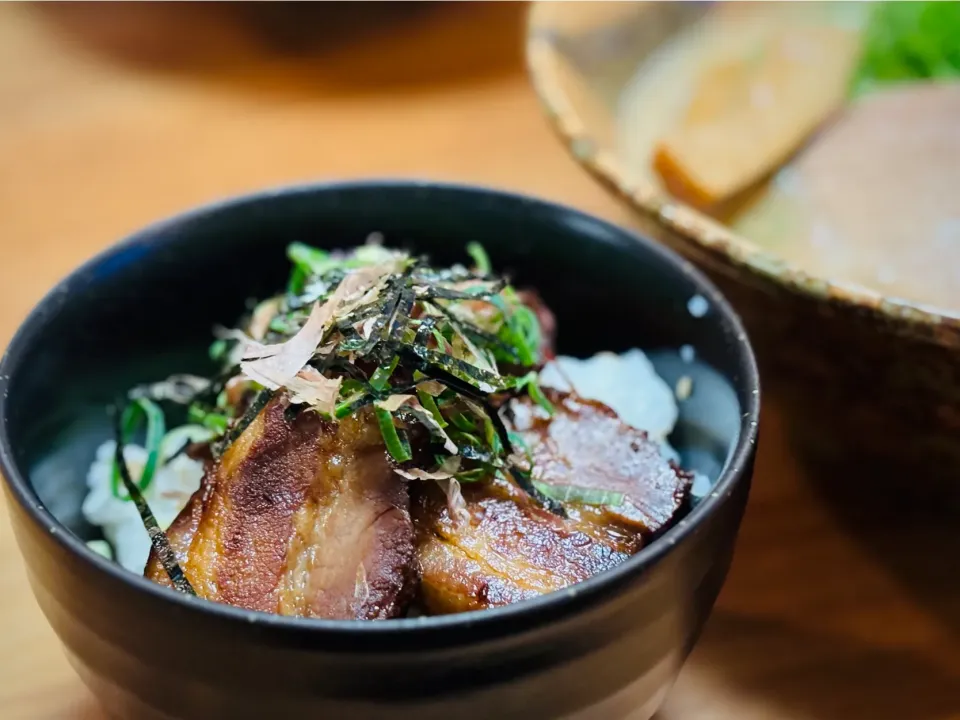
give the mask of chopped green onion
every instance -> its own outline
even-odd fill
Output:
[[[500,340],[515,350],[521,364],[528,367],[535,364],[539,355],[541,340],[541,332],[538,319],[535,313],[521,302],[512,287],[507,286],[500,296],[493,297],[491,301],[502,313],[504,322],[498,333]]]
[[[402,438],[395,425],[392,414],[388,411],[378,406],[374,406],[374,411],[388,452],[396,461],[401,463],[409,461],[412,457],[411,449],[405,437]]]
[[[420,404],[433,416],[437,423],[441,428],[445,428],[448,424],[436,403],[434,397],[424,390],[418,387],[416,391]]]
[[[329,253],[299,242],[293,242],[287,248],[287,256],[302,273],[305,277],[311,275],[321,275],[328,270],[333,268],[337,263],[331,262]]]
[[[161,460],[164,464],[168,463],[187,449],[192,443],[207,443],[215,438],[216,434],[208,428],[194,424],[179,426],[168,431],[161,444]]]
[[[622,492],[572,485],[554,485],[533,479],[534,486],[544,495],[552,499],[562,502],[576,502],[588,505],[599,506],[620,507],[627,497]]]
[[[216,362],[223,360],[227,354],[228,348],[228,341],[222,338],[214,341],[210,346],[208,352],[210,359]]]
[[[390,363],[379,366],[370,377],[369,383],[377,392],[381,392],[389,386],[389,379],[399,363],[399,356],[394,356]]]
[[[526,375],[516,379],[514,387],[519,390],[526,389],[529,395],[547,414],[551,416],[555,413],[555,409],[553,405],[545,395],[539,385],[538,373],[531,372]]]
[[[350,415],[360,408],[368,404],[374,400],[374,396],[366,391],[366,389],[360,389],[347,397],[335,407],[334,418],[341,419]]]
[[[449,347],[449,343],[440,330],[436,328],[432,328],[432,333],[437,343],[437,349],[441,352],[446,352],[448,347]]]
[[[197,404],[192,404],[188,409],[188,418],[189,422],[198,424],[220,435],[225,433],[229,424],[229,419],[225,414],[207,411],[201,406]]]
[[[469,433],[475,432],[477,429],[476,424],[466,417],[466,415],[460,412],[455,412],[450,415],[450,420],[456,428],[464,432]]]
[[[129,443],[133,434],[145,420],[147,427],[146,431],[145,446],[148,456],[137,485],[141,491],[147,490],[153,478],[160,461],[160,449],[165,433],[165,420],[163,412],[157,404],[146,398],[138,398],[126,406],[120,418],[120,442],[124,444]],[[130,495],[121,495],[121,467],[115,460],[112,471],[111,488],[114,497],[129,501]]]
[[[360,390],[366,390],[366,384],[359,380],[354,378],[348,378],[343,380],[340,386],[340,394],[342,397],[346,397]]]
[[[300,295],[304,290],[307,274],[300,266],[295,266],[292,271],[286,287],[286,291],[289,296],[296,297]]]
[[[483,418],[485,439],[488,446],[495,453],[499,453],[500,449],[500,441],[493,423],[488,415],[484,414]]]
[[[552,403],[547,399],[539,385],[538,379],[535,375],[527,384],[527,390],[530,396],[547,414],[551,416],[555,413],[555,409]]]
[[[471,257],[478,272],[486,275],[491,273],[492,267],[489,257],[482,245],[476,242],[469,242],[466,247],[468,253]]]
[[[470,483],[479,481],[490,475],[490,471],[485,468],[478,468],[461,472],[454,475],[454,478],[461,483]]]
[[[272,318],[268,326],[269,330],[279,333],[288,334],[295,334],[301,327],[293,321],[293,315],[289,314],[285,315],[281,314]]]

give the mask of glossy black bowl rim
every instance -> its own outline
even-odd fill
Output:
[[[455,629],[478,627],[488,636],[541,625],[618,593],[619,588],[660,561],[722,507],[739,483],[747,481],[756,445],[760,406],[760,381],[754,354],[739,316],[711,281],[673,251],[633,232],[568,206],[515,192],[475,185],[414,179],[374,178],[358,180],[297,183],[240,195],[208,203],[145,226],[92,257],[56,284],[26,316],[0,360],[0,470],[13,497],[37,528],[48,534],[80,561],[139,592],[179,605],[183,611],[205,613],[229,622],[256,625],[281,632],[344,637],[414,635],[422,637]],[[131,249],[166,243],[169,231],[198,217],[229,212],[244,205],[268,202],[273,198],[378,189],[384,191],[412,188],[452,196],[458,195],[521,205],[562,214],[602,230],[606,234],[639,243],[645,250],[674,266],[695,285],[721,317],[711,322],[725,321],[735,330],[741,382],[747,385],[738,441],[710,494],[668,531],[623,563],[570,587],[504,607],[447,615],[373,622],[296,618],[249,610],[191,597],[155,583],[90,550],[82,540],[59,522],[45,507],[15,461],[8,430],[8,394],[12,371],[22,371],[20,359],[46,324],[46,316],[68,297],[74,280]]]

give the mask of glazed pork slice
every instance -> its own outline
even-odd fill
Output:
[[[567,518],[547,512],[513,484],[502,479],[465,485],[462,489],[467,515],[457,519],[440,489],[430,484],[417,489],[413,508],[421,573],[421,600],[430,613],[456,612],[504,605],[566,587],[616,565],[640,549],[645,539],[667,525],[679,508],[689,487],[690,478],[661,456],[660,448],[642,432],[626,426],[607,406],[563,393],[548,393],[557,411],[550,419],[527,399],[515,404],[514,425],[521,432],[533,455],[535,479],[553,485],[608,490],[624,494],[624,503],[614,508],[566,502]]]
[[[622,493],[625,502],[616,507],[579,507],[578,512],[589,515],[600,522],[615,522],[647,536],[658,532],[670,522],[686,497],[692,477],[663,456],[660,445],[649,438],[646,432],[631,427],[622,422],[613,410],[601,403],[554,390],[547,390],[546,394],[556,409],[553,417],[549,417],[528,398],[513,403],[515,429],[522,434],[532,455],[534,478],[549,485],[578,487]]]
[[[274,398],[207,473],[200,488],[167,533],[187,577],[200,597],[245,608],[286,615],[335,619],[383,619],[401,615],[415,590],[413,531],[407,486],[389,467],[379,429],[370,414],[362,411],[337,423],[325,422],[312,412],[303,410],[289,420],[287,399]],[[157,557],[152,553],[144,574],[158,583],[170,583]]]
[[[413,509],[417,533],[418,555],[421,573],[421,603],[429,614],[453,613],[506,605],[553,591],[586,579],[623,561],[640,547],[635,536],[588,522],[558,516],[543,509],[512,483],[499,479],[463,485],[462,492],[466,505],[466,516],[460,517],[451,512],[444,494],[435,483],[425,483],[416,489]]]

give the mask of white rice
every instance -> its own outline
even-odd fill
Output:
[[[638,349],[632,349],[620,355],[610,352],[602,352],[584,360],[561,356],[546,366],[540,376],[541,385],[561,390],[569,390],[569,381],[580,396],[603,403],[613,409],[626,424],[647,432],[651,438],[663,444],[676,424],[678,411],[674,392],[658,374],[646,355]]]
[[[134,503],[113,495],[111,479],[116,443],[112,440],[101,444],[87,475],[88,493],[82,505],[82,512],[87,521],[100,528],[114,550],[116,562],[139,575],[143,572],[150,552],[150,541]],[[211,433],[201,426],[184,426],[167,433],[161,446],[161,465],[144,495],[161,528],[167,529],[199,486],[203,475],[203,464],[182,454],[166,463],[187,441],[202,441],[210,438]],[[135,444],[125,444],[124,454],[132,479],[138,482],[147,458],[147,450]],[[102,541],[90,541],[91,549],[110,557],[109,548],[105,548]],[[126,494],[121,487],[121,493],[125,498]]]

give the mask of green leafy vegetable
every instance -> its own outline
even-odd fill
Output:
[[[222,361],[226,356],[229,349],[228,341],[224,339],[216,339],[211,345],[208,352],[210,359],[216,362]]]
[[[188,409],[188,421],[202,426],[220,435],[225,433],[229,424],[229,418],[223,413],[212,412],[205,409],[200,404],[194,403]]]
[[[860,63],[853,80],[853,93],[858,96],[880,85],[917,80],[931,80],[960,77],[960,2],[918,2],[881,2],[874,5],[864,33],[864,47]]]

